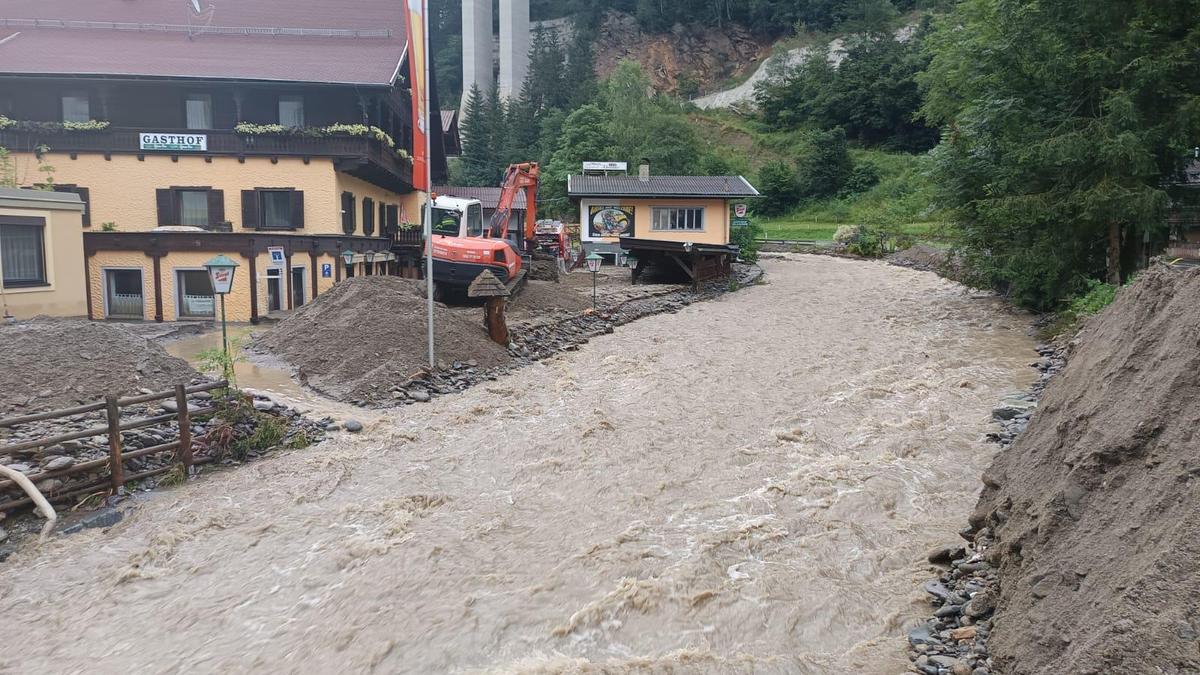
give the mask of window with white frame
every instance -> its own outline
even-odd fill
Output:
[[[0,221],[0,267],[3,271],[2,284],[7,288],[42,286],[47,284],[44,244],[44,220],[39,218],[13,217],[7,222]]]
[[[305,125],[304,104],[302,96],[289,95],[279,96],[278,108],[279,118],[279,124],[284,127],[293,128],[303,127]]]
[[[186,128],[190,130],[205,130],[213,128],[212,109],[212,98],[210,94],[188,94],[185,102]]]
[[[86,93],[74,93],[62,96],[62,118],[63,122],[88,122],[90,119],[90,112],[89,99]]]
[[[704,215],[705,209],[701,207],[654,207],[652,211],[652,231],[704,231]]]

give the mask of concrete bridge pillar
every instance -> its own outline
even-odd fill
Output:
[[[499,0],[500,22],[500,30],[499,34],[500,50],[499,94],[504,100],[518,95],[527,74],[529,65],[530,33],[530,15],[529,0]]]
[[[465,108],[467,94],[473,85],[477,85],[482,93],[486,95],[494,84],[493,21],[492,0],[462,0],[463,68],[463,92],[462,107]]]

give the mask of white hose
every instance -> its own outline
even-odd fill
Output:
[[[0,464],[0,474],[10,479],[23,489],[33,501],[39,510],[45,517],[47,521],[43,528],[39,540],[39,544],[44,542],[57,521],[56,513],[50,504],[29,479],[23,474]]]

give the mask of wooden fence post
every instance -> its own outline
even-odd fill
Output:
[[[186,388],[182,383],[175,386],[175,398],[178,409],[179,439],[179,457],[183,470],[183,474],[185,478],[189,475],[193,462],[192,447],[190,427],[190,415],[187,398]]]
[[[110,395],[105,396],[110,452],[110,471],[112,487],[115,493],[124,485],[124,473],[122,455],[122,444],[120,428],[120,414],[117,395]]]

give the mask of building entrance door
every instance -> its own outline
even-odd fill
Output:
[[[268,312],[277,312],[282,310],[282,300],[284,296],[282,290],[282,270],[278,268],[269,268],[267,272],[267,308]]]
[[[305,271],[305,267],[296,267],[291,270],[291,281],[292,307],[297,308],[301,306],[305,303],[305,294],[304,289]]]

